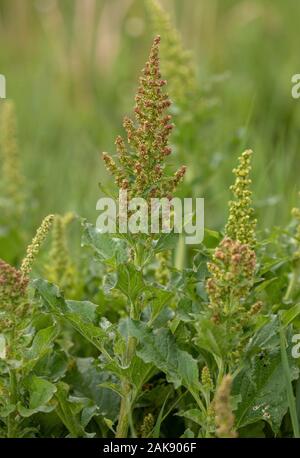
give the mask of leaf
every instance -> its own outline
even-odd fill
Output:
[[[89,305],[89,315],[86,309],[84,313],[78,314],[69,312],[70,307],[70,303],[74,305],[74,301],[65,301],[58,288],[54,285],[42,279],[38,279],[33,281],[33,286],[44,301],[48,309],[58,316],[59,316],[65,319],[85,338],[99,350],[103,351],[103,342],[106,338],[106,334],[104,330],[88,321],[87,315],[90,317],[90,302]],[[84,302],[86,308],[88,303]],[[78,303],[76,305],[78,308]]]
[[[80,401],[76,403],[71,401],[68,395],[69,393],[69,388],[67,384],[60,381],[57,385],[57,390],[56,397],[58,404],[56,411],[58,415],[66,427],[74,438],[79,437],[85,436],[85,432],[78,418],[78,413],[83,409],[84,405]]]
[[[222,234],[219,232],[207,229],[206,227],[204,231],[204,236],[203,245],[208,248],[215,248],[219,244],[222,239]]]
[[[135,268],[132,264],[122,264],[118,266],[117,273],[117,282],[115,288],[121,291],[126,297],[132,301],[134,301],[141,292],[145,289],[145,285],[143,279],[142,273]]]
[[[281,312],[281,315],[283,326],[286,327],[291,323],[299,316],[300,312],[300,302],[289,309]]]
[[[120,398],[118,394],[112,390],[112,384],[117,386],[117,378],[105,371],[101,370],[97,364],[97,361],[92,358],[76,358],[75,365],[67,375],[66,381],[71,385],[76,395],[80,395],[92,400],[99,408],[99,414],[100,414],[114,421],[116,420],[119,410]]]
[[[64,376],[68,369],[68,360],[67,356],[64,351],[58,350],[54,350],[56,351],[51,350],[45,354],[42,358],[40,358],[34,366],[34,372],[35,374],[46,378],[51,381],[56,382]]]
[[[165,399],[163,404],[161,408],[158,416],[154,427],[151,433],[151,437],[155,438],[159,438],[160,437],[160,433],[161,425],[164,419],[164,412],[167,401],[169,397],[170,393],[169,392],[167,396]]]
[[[195,338],[195,342],[198,347],[203,349],[214,355],[221,357],[225,357],[227,353],[231,347],[231,341],[227,333],[225,328],[220,324],[216,324],[209,319],[201,317],[197,317],[195,321],[195,325],[197,332],[197,334]]]
[[[73,327],[77,331],[92,344],[100,351],[103,352],[103,346],[105,339],[106,341],[107,336],[104,330],[96,326],[91,323],[87,323],[83,321],[80,317],[74,313],[65,313],[64,317]]]
[[[278,433],[283,417],[287,411],[288,407],[288,402],[286,392],[286,384],[281,359],[280,348],[275,348],[267,352],[263,355],[259,354],[252,358],[245,368],[240,372],[234,380],[232,395],[240,394],[242,400],[239,404],[235,413],[237,426],[238,428],[263,420],[269,423],[275,433]],[[297,378],[297,371],[291,363],[291,380]]]
[[[52,398],[54,394],[57,390],[54,384],[40,377],[33,375],[26,378],[24,384],[29,393],[29,404],[28,408],[23,406],[19,401],[18,406],[18,410],[21,416],[28,417],[38,412],[48,412],[52,410],[53,406],[46,405]]]
[[[94,226],[88,223],[84,223],[84,230],[82,238],[82,246],[84,246],[92,248],[96,255],[98,259],[102,262],[110,262],[114,259],[119,263],[127,261],[128,256],[127,243],[124,241],[112,236],[112,234],[107,233],[103,233],[98,229]]]
[[[294,438],[300,438],[299,426],[299,422],[297,416],[297,410],[295,397],[293,392],[293,388],[291,378],[291,369],[288,358],[286,347],[286,338],[285,333],[281,324],[280,325],[280,340],[281,358],[282,364],[286,385],[286,392],[287,396],[290,415],[293,428]]]
[[[190,409],[190,410],[182,412],[177,413],[176,415],[187,419],[192,421],[201,426],[203,426],[203,424],[205,424],[206,419],[203,413],[198,409]]]
[[[269,321],[260,328],[250,340],[247,346],[246,351],[248,356],[255,354],[259,351],[266,350],[271,350],[279,346],[279,339],[278,335],[279,323],[277,315],[270,315],[268,318]]]
[[[127,337],[131,336],[136,338],[140,342],[140,346],[136,353],[144,362],[153,364],[165,373],[169,382],[174,384],[175,388],[183,385],[190,389],[199,389],[199,378],[197,362],[189,353],[178,348],[177,344],[173,335],[166,329],[160,329],[153,331],[143,323],[132,320],[128,318],[121,323],[120,328],[121,333]]]
[[[162,234],[154,244],[154,252],[157,253],[168,250],[172,250],[173,249],[177,246],[179,237],[179,234],[177,234],[172,231],[173,232],[165,233],[167,234]]]
[[[172,298],[174,293],[163,289],[154,287],[149,287],[149,291],[151,294],[151,298],[150,296],[149,301],[151,308],[151,322],[153,322],[158,316],[162,310],[166,305]]]
[[[96,318],[96,310],[98,306],[95,304],[89,301],[88,301],[87,301],[65,300],[66,304],[70,312],[80,315],[84,320],[94,322]]]
[[[46,328],[39,330],[35,336],[31,346],[27,353],[26,358],[30,360],[36,360],[40,358],[46,354],[51,348],[51,344],[57,335],[58,330],[56,326],[51,326]]]

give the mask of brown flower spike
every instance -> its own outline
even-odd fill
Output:
[[[215,418],[216,428],[217,426],[216,433],[217,437],[222,438],[236,438],[237,434],[234,428],[234,423],[235,419],[232,410],[230,402],[230,395],[232,383],[232,378],[230,374],[225,375],[216,393],[214,401]]]
[[[27,294],[27,288],[29,280],[27,276],[24,276],[22,272],[16,269],[1,259],[0,260],[0,332],[7,331],[13,327],[18,318],[23,317],[28,311]]]
[[[166,81],[161,78],[159,63],[159,51],[160,37],[158,36],[154,39],[149,58],[144,67],[135,99],[136,103],[134,110],[135,116],[135,121],[126,117],[123,124],[127,134],[127,147],[122,137],[118,136],[115,143],[118,155],[118,164],[108,153],[103,153],[103,157],[107,169],[114,177],[119,188],[128,190],[128,198],[139,196],[148,199],[152,197],[171,197],[177,186],[185,175],[186,167],[182,165],[173,176],[167,176],[164,172],[166,157],[171,154],[171,149],[167,142],[174,126],[171,121],[171,115],[166,112],[171,104],[168,94],[163,91]]]

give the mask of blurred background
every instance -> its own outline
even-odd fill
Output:
[[[0,0],[0,72],[7,77],[7,97],[15,102],[18,125],[18,138],[22,164],[34,207],[29,224],[35,227],[46,213],[74,211],[95,223],[97,215],[95,207],[100,194],[98,181],[111,184],[111,180],[104,168],[100,156],[101,151],[115,152],[114,142],[116,135],[123,134],[122,121],[124,115],[132,113],[139,74],[147,58],[154,33],[143,0]],[[222,228],[227,215],[228,188],[233,179],[231,171],[243,149],[250,146],[254,151],[253,186],[255,203],[260,229],[289,222],[290,208],[297,204],[297,193],[299,189],[300,101],[291,97],[291,76],[300,72],[299,47],[299,34],[300,1],[291,0],[159,0],[181,35],[184,47],[191,50],[196,67],[199,87],[208,89],[214,102],[213,124],[206,136],[208,154],[214,164],[215,172],[202,197],[206,198],[206,225],[214,229]],[[189,167],[189,152],[187,147],[184,156],[185,164]]]

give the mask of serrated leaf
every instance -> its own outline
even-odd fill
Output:
[[[225,328],[221,324],[217,324],[206,318],[198,317],[195,321],[195,325],[197,332],[197,334],[195,338],[195,342],[198,347],[203,349],[214,355],[221,357],[225,357],[227,353],[231,347],[231,340]]]
[[[21,416],[28,417],[38,412],[48,412],[53,410],[53,406],[47,405],[52,398],[54,394],[57,390],[54,384],[40,377],[33,375],[26,378],[23,385],[27,388],[29,395],[29,403],[28,408],[24,406],[20,403],[18,403],[18,410]]]
[[[145,285],[143,279],[142,273],[135,268],[132,264],[122,264],[118,266],[117,273],[117,282],[115,288],[121,291],[126,297],[132,301],[134,301],[141,292],[145,289]]]
[[[235,413],[237,427],[243,427],[261,420],[268,422],[276,434],[279,430],[283,417],[287,411],[288,407],[288,402],[286,392],[286,384],[281,359],[280,349],[276,348],[263,355],[257,355],[251,359],[251,361],[237,376],[234,381],[233,390],[233,394],[241,394],[241,400]],[[293,369],[291,372],[291,380],[297,378],[297,372],[292,364]]]
[[[99,260],[103,262],[107,262],[111,261],[115,258],[118,263],[125,262],[128,256],[127,249],[127,244],[125,241],[115,237],[111,234],[107,233],[103,233],[98,229],[94,226],[88,223],[84,223],[84,230],[82,238],[82,246],[86,246],[92,248],[96,255]]]
[[[84,320],[93,322],[95,320],[96,316],[96,310],[98,306],[95,304],[89,301],[88,301],[87,301],[65,300],[66,304],[71,313],[73,313],[77,314],[83,318]]]
[[[159,253],[163,251],[170,250],[174,249],[177,245],[178,244],[179,234],[173,233],[175,232],[169,232],[171,233],[162,234],[154,244],[154,251],[155,253]]]
[[[28,351],[27,355],[27,359],[32,360],[36,360],[40,358],[46,354],[49,350],[51,348],[51,344],[57,335],[57,327],[51,326],[46,328],[39,330],[35,336],[31,346]]]
[[[58,288],[54,285],[41,279],[37,279],[32,283],[38,293],[44,301],[47,307],[55,314],[65,319],[84,337],[98,349],[102,352],[103,342],[106,337],[105,331],[87,320],[87,311],[83,314],[73,313],[69,312],[70,307],[61,294]]]
[[[284,327],[288,326],[291,323],[300,315],[300,302],[289,309],[281,312],[282,324],[283,322]]]
[[[190,354],[184,351],[179,348],[173,335],[166,329],[160,329],[153,331],[143,323],[132,320],[128,318],[121,323],[120,328],[122,334],[127,337],[131,336],[136,338],[140,343],[137,354],[144,362],[153,364],[165,373],[169,382],[174,384],[175,389],[182,385],[194,390],[199,388],[199,378],[197,362]]]

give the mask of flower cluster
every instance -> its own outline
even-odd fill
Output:
[[[196,70],[191,58],[191,53],[183,48],[179,34],[172,24],[169,16],[160,5],[157,0],[147,0],[146,3],[148,9],[152,20],[154,30],[158,33],[161,33],[163,37],[163,41],[161,49],[163,60],[163,69],[169,82],[169,88],[171,96],[177,104],[181,104],[187,100],[187,94],[195,92],[197,87],[196,74]]]
[[[1,137],[0,146],[2,162],[2,172],[3,178],[1,181],[1,191],[4,197],[8,199],[9,203],[13,205],[14,215],[18,215],[22,212],[24,201],[24,178],[22,173],[18,148],[16,137],[16,119],[14,105],[12,101],[5,101],[1,113]]]
[[[209,392],[213,390],[214,387],[210,372],[208,366],[204,366],[201,372],[201,382],[202,384],[204,389]]]
[[[230,395],[232,384],[232,378],[228,373],[223,379],[217,391],[214,399],[215,421],[217,429],[216,428],[216,433],[219,438],[236,438],[237,434],[234,428],[234,424],[235,420],[232,410],[230,400]]]
[[[213,313],[214,320],[218,322],[222,317],[231,316],[234,314],[244,312],[245,308],[244,302],[253,285],[256,265],[256,257],[255,253],[249,246],[238,241],[225,237],[215,251],[213,257],[212,262],[208,263],[208,267],[211,277],[207,280],[206,287],[210,302],[209,306]]]
[[[29,307],[26,298],[26,292],[28,284],[28,277],[24,277],[23,273],[0,259],[0,308],[1,312],[0,327],[0,332],[7,330],[13,325],[16,318],[19,317],[23,317]]]
[[[49,281],[57,285],[70,297],[75,289],[77,282],[77,274],[75,266],[74,266],[70,257],[67,240],[67,228],[74,219],[75,215],[71,212],[64,215],[55,215],[52,230],[52,242],[49,254],[49,259],[46,268],[46,274]]]
[[[253,217],[254,209],[251,207],[252,201],[251,197],[252,193],[249,188],[251,181],[249,177],[251,169],[251,162],[252,150],[246,150],[239,159],[239,164],[237,168],[232,171],[236,177],[235,184],[230,188],[234,195],[235,200],[229,202],[229,216],[225,231],[227,236],[232,239],[251,246],[255,246],[255,230],[257,221]]]
[[[296,229],[295,238],[298,244],[298,248],[294,254],[294,259],[300,259],[300,209],[298,208],[293,208],[292,211],[292,216],[295,220],[297,224]]]
[[[151,413],[147,413],[149,414],[146,414],[143,420],[143,422],[140,428],[140,434],[142,438],[148,438],[151,433],[154,427],[154,423],[155,424],[153,415]]]
[[[126,116],[123,124],[127,133],[128,147],[122,137],[118,136],[115,143],[118,155],[118,165],[109,154],[104,153],[103,158],[107,169],[114,177],[119,188],[128,190],[128,199],[136,196],[148,199],[152,197],[171,197],[177,186],[185,175],[186,167],[182,165],[173,176],[167,176],[164,171],[166,157],[170,155],[171,149],[168,145],[169,136],[174,126],[171,121],[171,116],[165,112],[171,104],[168,94],[164,93],[163,88],[166,84],[165,80],[161,79],[159,64],[159,50],[160,36],[154,39],[149,58],[143,70],[136,97],[135,116],[135,122]]]
[[[31,243],[27,248],[26,255],[21,264],[21,268],[20,269],[24,276],[27,276],[31,272],[32,266],[39,252],[41,246],[48,234],[51,228],[54,219],[54,215],[47,215],[42,222],[41,226],[37,230],[36,234]]]

